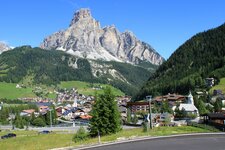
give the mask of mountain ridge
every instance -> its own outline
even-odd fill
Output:
[[[210,29],[206,31],[198,33],[189,39],[183,44],[171,55],[169,59],[162,64],[143,86],[136,97],[136,99],[141,99],[148,95],[158,95],[163,94],[174,93],[187,94],[190,90],[193,91],[197,89],[207,89],[205,82],[205,79],[209,77],[215,78],[216,83],[221,79],[219,78],[225,77],[225,23],[220,26],[216,28]]]
[[[0,82],[2,81],[10,83],[15,83],[24,82],[22,81],[28,77],[30,84],[38,84],[55,85],[60,83],[60,81],[71,81],[75,80],[80,81],[84,81],[92,83],[100,83],[109,84],[113,86],[118,88],[127,94],[130,95],[134,94],[142,85],[148,78],[149,76],[154,70],[148,70],[143,67],[136,66],[131,64],[112,61],[90,60],[71,55],[66,53],[62,51],[49,51],[38,48],[33,48],[30,46],[24,46],[20,47],[17,47],[12,50],[4,52],[0,55]]]

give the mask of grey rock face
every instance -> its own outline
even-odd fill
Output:
[[[81,9],[75,13],[73,18],[68,29],[61,31],[55,33],[44,39],[43,43],[39,47],[50,50],[53,49],[66,51],[66,52],[83,58],[94,59],[94,60],[99,59],[107,61],[113,61],[126,62],[130,63],[137,64],[141,61],[146,61],[156,65],[160,65],[165,59],[159,55],[151,46],[137,39],[133,33],[127,31],[121,34],[114,26],[110,26],[101,28],[100,23],[93,18],[89,9]]]
[[[10,45],[9,47],[5,42],[1,42],[0,40],[0,54],[3,52],[11,49]]]

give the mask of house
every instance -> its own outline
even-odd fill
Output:
[[[223,95],[222,90],[218,89],[214,89],[216,90],[213,90],[213,94],[214,96],[218,95],[222,95],[222,93]]]
[[[57,117],[61,117],[62,116],[62,112],[63,106],[59,106],[55,108],[57,115]]]
[[[127,103],[126,107],[130,109],[132,113],[143,111],[145,111],[145,112],[149,110],[149,102],[127,102]]]
[[[80,115],[79,117],[82,119],[86,120],[90,120],[92,117],[92,116],[85,114],[87,115]]]
[[[39,112],[42,114],[46,114],[49,109],[49,107],[47,106],[39,106]]]
[[[17,83],[16,88],[20,88],[22,87],[18,84]]]
[[[127,109],[125,105],[118,105],[118,109],[120,113],[122,120],[125,121],[127,117]]]
[[[153,101],[155,101],[159,104],[161,104],[163,101],[174,102],[174,103],[179,102],[180,103],[185,101],[185,96],[176,94],[175,93],[173,94],[168,93],[167,95],[162,96],[158,96],[153,99]]]
[[[29,109],[27,110],[22,110],[22,113],[21,111],[20,116],[29,116],[29,118],[32,114],[33,113],[36,111],[33,109]]]
[[[225,131],[225,112],[220,112],[222,113],[210,113],[204,116],[204,123],[211,125],[221,130],[221,131]]]
[[[205,80],[206,86],[211,87],[213,86],[215,82],[214,78],[206,78]]]
[[[77,117],[77,116],[86,115],[86,114],[82,109],[75,107],[73,108],[72,108],[64,110],[63,111],[62,115],[65,119],[70,120]]]
[[[131,96],[118,96],[120,97],[116,97],[118,104],[124,104],[127,105],[125,104],[131,100]]]
[[[92,108],[92,103],[88,101],[86,102],[84,102],[83,105],[85,108]]]
[[[204,96],[205,93],[202,91],[197,91],[196,94],[199,99],[201,97]],[[206,94],[208,94],[207,91]]]
[[[223,112],[221,113],[209,113],[208,116],[208,122],[211,123],[225,125],[225,113]]]

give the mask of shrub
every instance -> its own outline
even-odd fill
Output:
[[[44,127],[46,125],[43,119],[41,118],[35,118],[32,123],[32,125],[40,127]]]
[[[148,123],[147,122],[143,122],[142,124],[143,130],[143,132],[147,132],[148,130]]]
[[[81,141],[86,140],[87,139],[89,135],[88,134],[82,125],[78,130],[76,134],[73,136],[73,140],[75,143]]]
[[[195,119],[197,116],[197,114],[187,114],[187,117],[191,119]]]
[[[132,118],[131,116],[131,121],[133,124],[137,124],[138,120],[138,118],[136,114],[133,114]]]

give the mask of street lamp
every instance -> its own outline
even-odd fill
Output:
[[[149,95],[145,97],[147,98],[146,99],[149,103],[149,110],[150,124],[150,129],[154,128],[153,127],[152,125],[152,121],[151,108],[151,101],[152,97],[153,96]]]

